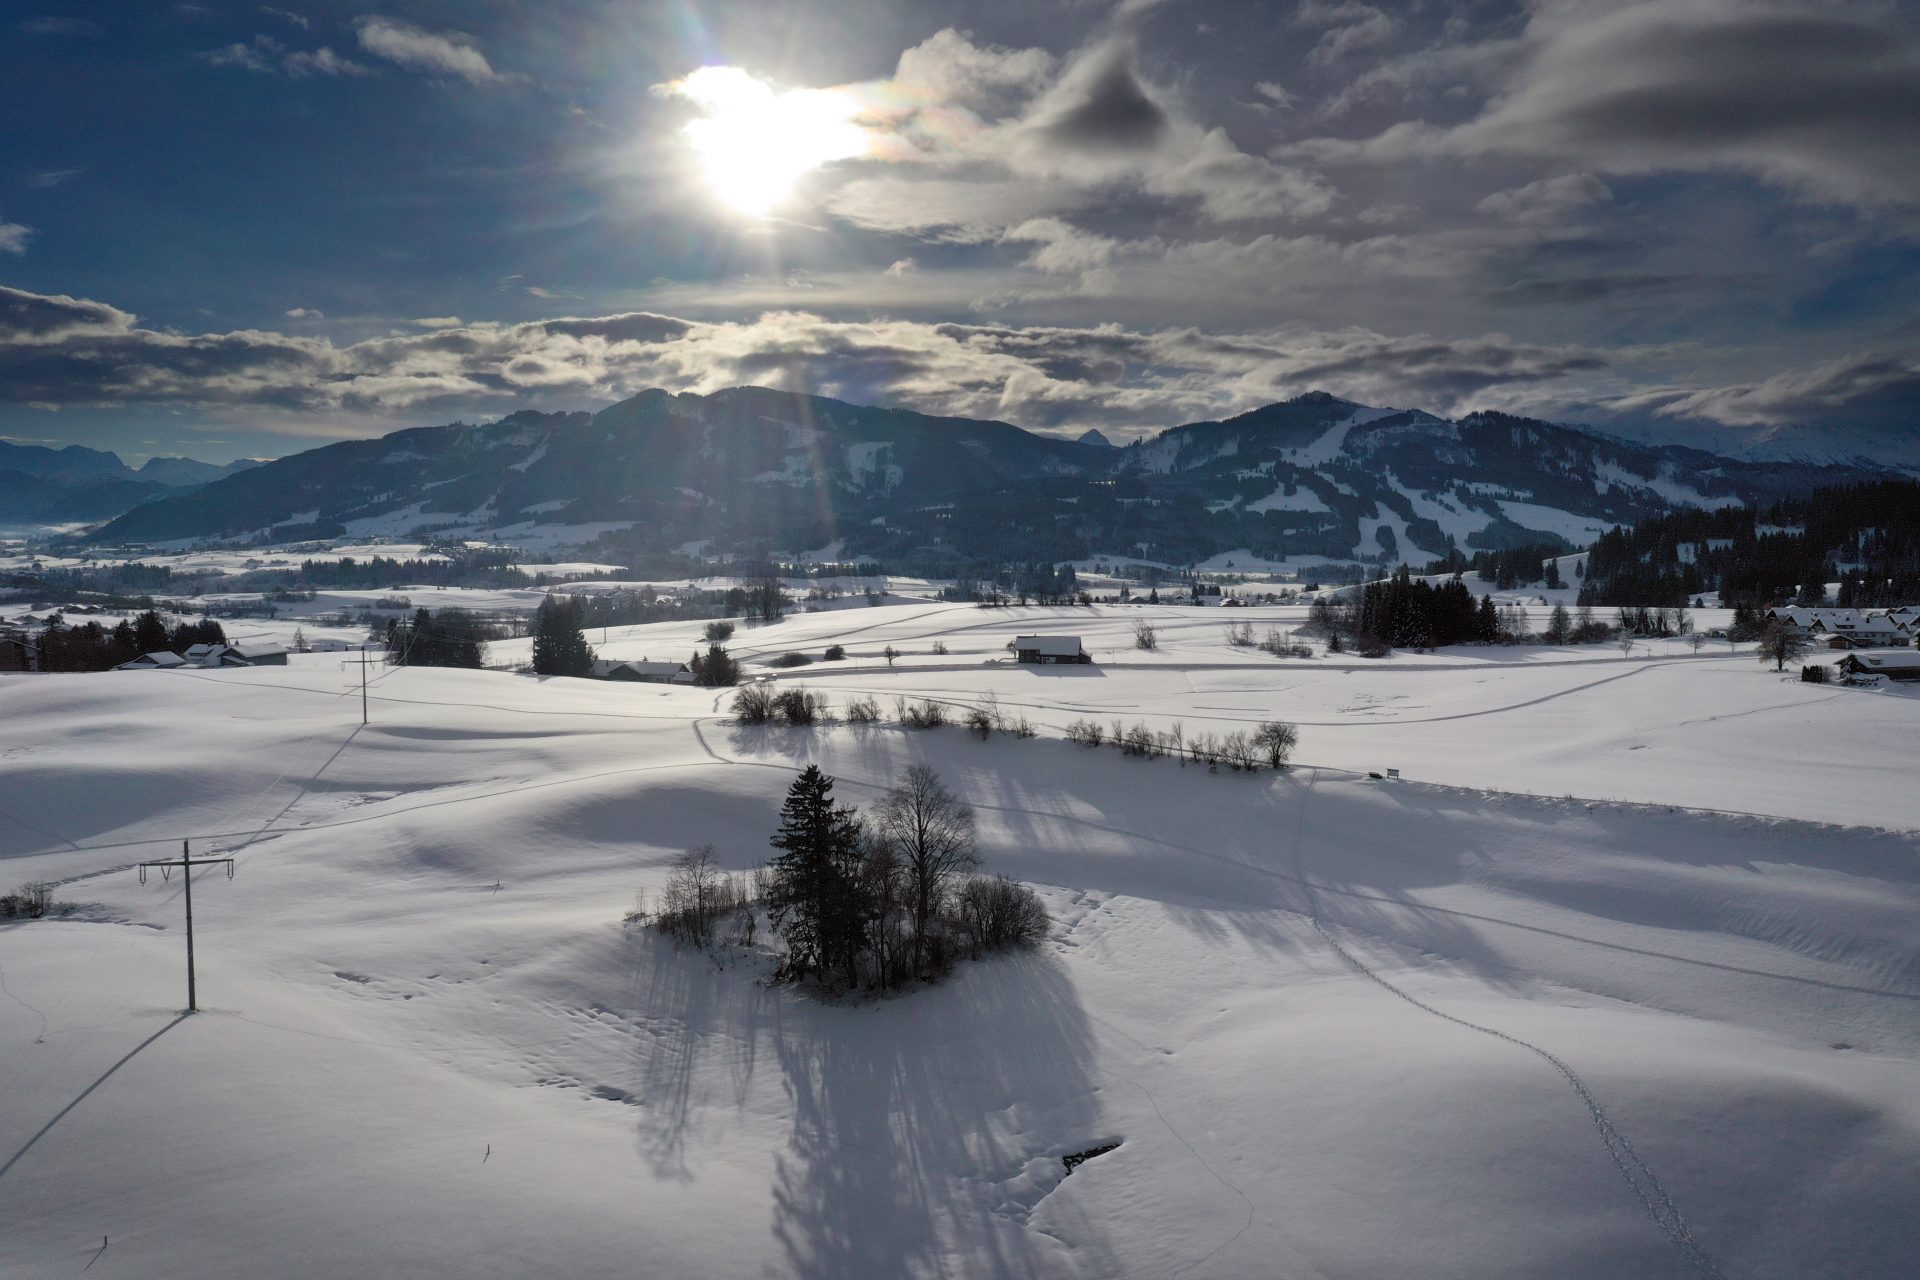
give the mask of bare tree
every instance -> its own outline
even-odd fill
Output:
[[[1157,632],[1155,626],[1141,618],[1134,625],[1134,638],[1136,648],[1149,651],[1157,650]]]
[[[1773,661],[1776,665],[1776,671],[1783,671],[1786,663],[1802,656],[1808,651],[1808,644],[1799,629],[1778,619],[1774,619],[1767,622],[1761,634],[1757,650],[1758,660],[1762,662]]]
[[[874,826],[881,840],[893,851],[906,885],[907,902],[914,923],[913,953],[916,972],[925,962],[929,921],[934,919],[954,878],[974,867],[974,815],[971,807],[950,793],[933,770],[923,765],[911,765],[875,809]]]
[[[1290,756],[1298,741],[1298,729],[1293,723],[1282,721],[1262,722],[1254,735],[1253,741],[1257,748],[1265,754],[1269,767],[1277,770],[1285,767]]]

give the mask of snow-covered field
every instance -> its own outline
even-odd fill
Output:
[[[1743,651],[1457,650],[1372,663],[1246,655],[1219,639],[1241,610],[1006,610],[911,604],[801,615],[733,637],[749,659],[843,642],[850,658],[781,674],[827,693],[998,700],[1044,727],[1033,742],[890,727],[748,730],[725,720],[725,692],[425,670],[381,674],[362,728],[357,685],[325,654],[277,670],[0,678],[0,879],[55,880],[80,917],[0,928],[0,1271],[10,1275],[428,1275],[1805,1277],[1911,1275],[1920,1144],[1920,801],[1910,767],[1920,696],[1782,682]],[[1057,922],[1039,954],[971,965],[942,986],[888,1002],[830,1005],[758,982],[762,960],[681,952],[619,919],[681,849],[708,841],[734,870],[763,862],[784,788],[808,760],[838,777],[841,798],[866,804],[909,762],[927,761],[979,809],[983,863],[1039,886]],[[1298,768],[1250,778],[1069,746],[1054,731],[1082,715],[1230,730],[1276,714],[1302,724]],[[130,870],[185,838],[238,864],[195,881],[202,1014],[184,1020],[180,885]],[[1092,669],[997,666],[1006,637],[1076,629],[1103,660]],[[699,625],[614,629],[604,653],[685,658]],[[1127,650],[1135,616],[1161,626],[1161,652]],[[1120,1142],[1064,1178],[1062,1154]],[[1258,629],[1302,612],[1245,610]]]

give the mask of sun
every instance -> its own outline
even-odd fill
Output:
[[[860,106],[850,95],[833,89],[800,89],[780,91],[738,67],[708,65],[670,86],[670,90],[697,105],[702,115],[685,126],[685,137],[698,157],[705,180],[722,203],[742,215],[763,219],[788,199],[801,176],[827,163],[867,154],[870,136],[855,120]]]

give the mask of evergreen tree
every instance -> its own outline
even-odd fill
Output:
[[[580,622],[579,611],[573,599],[548,595],[536,611],[532,658],[535,674],[578,677],[592,675],[594,653],[587,643]]]
[[[134,619],[134,644],[139,655],[167,650],[169,637],[166,625],[155,611],[147,610]]]
[[[786,944],[787,958],[782,973],[787,978],[844,976],[848,987],[857,982],[857,961],[865,939],[866,916],[859,891],[864,834],[855,811],[833,802],[833,779],[810,764],[793,783],[782,808],[780,829],[770,841],[781,853],[772,860],[765,899],[770,923]]]
[[[1481,597],[1476,615],[1474,637],[1480,643],[1488,644],[1497,643],[1501,638],[1501,630],[1498,612],[1491,595]]]

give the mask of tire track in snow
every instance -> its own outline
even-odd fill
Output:
[[[1561,1075],[1583,1103],[1614,1167],[1660,1230],[1698,1272],[1714,1280],[1725,1280],[1725,1275],[1692,1233],[1691,1227],[1650,1166],[1639,1156],[1628,1139],[1614,1126],[1592,1089],[1566,1062],[1548,1050],[1512,1034],[1447,1013],[1387,980],[1357,957],[1334,937],[1323,920],[1314,884],[1306,873],[1303,856],[1305,808],[1317,779],[1317,770],[1313,771],[1300,795],[1295,827],[1293,855],[1298,881],[1306,890],[1309,919],[1317,933],[1348,966],[1395,997],[1432,1016],[1521,1048],[1545,1061]]]

